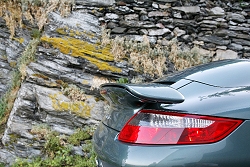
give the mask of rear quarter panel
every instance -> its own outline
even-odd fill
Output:
[[[109,164],[113,167],[119,166],[130,167],[178,167],[234,167],[238,166],[241,167],[245,167],[250,166],[250,137],[249,133],[250,125],[250,121],[245,121],[240,127],[227,137],[219,142],[210,144],[194,145],[136,145],[125,143],[118,141],[116,137],[118,132],[111,129],[102,124],[98,129],[94,135],[94,148],[98,155],[101,160]]]
[[[236,118],[243,119],[250,119],[250,87],[227,88],[223,88],[211,86],[203,84],[197,82],[193,82],[177,90],[182,93],[185,98],[185,102],[178,104],[161,104],[162,109],[188,113],[204,115],[212,115],[216,116]]]

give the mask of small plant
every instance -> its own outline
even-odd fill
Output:
[[[62,90],[63,94],[67,96],[73,101],[85,101],[86,99],[86,97],[85,92],[75,85],[71,84],[70,83],[67,87],[63,87]]]
[[[57,152],[62,150],[63,148],[63,147],[60,143],[59,133],[53,131],[49,133],[46,137],[46,142],[44,146],[44,151],[49,157],[53,158],[55,157]]]
[[[136,76],[131,79],[131,83],[141,83],[145,82],[143,78],[140,76]]]
[[[74,134],[71,135],[68,139],[68,141],[70,144],[79,146],[82,140],[83,141],[87,139],[90,139],[91,135],[85,131],[81,129],[77,129]]]
[[[38,39],[41,37],[41,33],[39,29],[32,29],[31,33],[31,37]]]
[[[180,50],[177,43],[177,39],[176,41],[175,39],[171,41],[169,45],[170,50],[169,59],[174,63],[175,67],[175,69],[179,71],[193,66],[209,62],[210,61],[211,61],[208,56],[200,54],[199,49],[198,47],[194,47],[190,50]]]
[[[115,82],[120,83],[129,83],[129,82],[128,78],[120,78]]]
[[[249,3],[245,2],[244,0],[240,0],[240,7],[244,8],[249,7]]]
[[[114,58],[117,62],[118,61],[122,59],[128,59],[129,53],[128,54],[124,47],[126,47],[125,41],[126,42],[124,37],[122,37],[116,36],[115,39],[111,40],[109,40],[110,44],[111,44],[111,52],[114,56]],[[108,43],[108,40],[106,40],[107,41]],[[104,38],[106,38],[105,36]]]
[[[101,41],[101,45],[104,46],[109,45],[111,42],[110,36],[111,30],[105,28],[105,26],[102,26],[101,29],[101,34],[102,38]]]
[[[68,83],[65,82],[61,80],[56,80],[56,82],[58,85],[59,86],[60,86],[62,90],[68,87]]]
[[[5,97],[9,96],[6,92],[5,96],[3,96],[0,100],[0,118],[3,118],[5,112],[7,108],[7,98]]]
[[[39,124],[41,125],[33,126],[30,132],[32,134],[36,136],[39,140],[43,139],[47,138],[46,137],[50,132],[51,131],[49,126],[45,124]]]
[[[26,66],[31,62],[35,61],[35,54],[38,43],[39,45],[40,40],[38,38],[34,38],[36,39],[31,40],[29,44],[27,46],[25,50],[22,54],[22,55],[18,60],[18,64],[17,62],[18,68],[22,76],[22,81],[26,76]]]
[[[42,0],[33,0],[33,5],[36,6],[41,6],[42,4]]]
[[[112,83],[116,81],[107,78],[94,76],[94,78],[93,78],[90,90],[99,89],[100,85],[103,84],[108,83]]]
[[[130,51],[130,56],[129,63],[132,64],[135,69],[141,73],[145,73],[151,76],[152,77],[159,77],[163,76],[164,71],[167,69],[165,64],[167,56],[168,56],[168,50],[164,46],[156,45],[155,45],[151,47],[150,43],[147,37],[145,35],[142,43],[134,43],[128,42],[124,45],[126,45],[125,49]]]

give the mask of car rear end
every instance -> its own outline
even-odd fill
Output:
[[[216,85],[215,83],[209,84],[192,79],[182,75],[182,77],[175,76],[170,80],[159,80],[153,83],[147,84],[105,84],[101,86],[100,92],[105,99],[109,101],[110,107],[109,113],[107,114],[98,127],[93,137],[94,148],[98,156],[98,166],[109,167],[139,167],[148,166],[163,167],[178,166],[193,167],[223,166],[227,167],[234,166],[250,166],[250,137],[249,133],[250,125],[249,118],[250,120],[250,90],[249,85],[240,86],[236,85],[226,86]]]

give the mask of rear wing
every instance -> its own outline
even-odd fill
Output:
[[[120,88],[124,89],[137,99],[142,102],[156,102],[172,104],[176,103],[180,103],[184,101],[185,99],[183,95],[180,92],[173,88],[163,84],[156,83],[136,84],[122,84],[112,83],[108,83],[100,86],[100,93],[105,96],[104,94],[109,93],[106,91],[112,90],[112,88]]]

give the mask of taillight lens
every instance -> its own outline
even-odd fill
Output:
[[[132,117],[126,124],[121,131],[118,136],[118,140],[125,142],[131,143],[148,144],[200,144],[211,143],[219,141],[227,136],[243,122],[242,120],[238,120],[226,118],[222,118],[209,116],[204,116],[171,112],[166,112],[150,110],[141,110]]]

